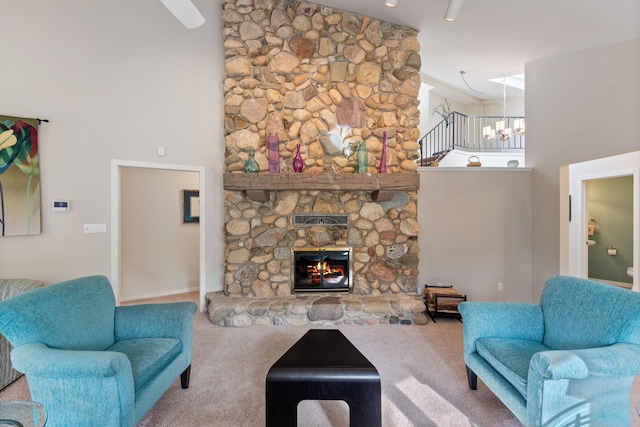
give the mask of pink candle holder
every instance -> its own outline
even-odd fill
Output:
[[[297,144],[296,151],[296,153],[293,159],[292,165],[294,170],[294,172],[299,173],[304,169],[304,163],[300,153],[300,144]]]
[[[380,161],[380,167],[379,169],[380,173],[386,173],[387,171],[387,133],[385,130],[383,133],[382,151]]]

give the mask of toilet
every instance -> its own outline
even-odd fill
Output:
[[[627,275],[631,277],[633,277],[633,272],[634,274],[633,267],[628,267],[627,271]]]

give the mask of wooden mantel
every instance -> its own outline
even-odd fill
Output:
[[[418,190],[420,185],[419,173],[379,174],[334,174],[330,173],[312,174],[291,174],[281,173],[277,174],[261,173],[224,173],[223,178],[223,186],[225,190],[234,191],[244,191],[248,199],[256,201],[269,201],[269,191],[321,190],[326,191],[357,191],[372,192],[372,200],[379,202],[383,202],[391,200],[396,192],[401,191],[405,192]]]

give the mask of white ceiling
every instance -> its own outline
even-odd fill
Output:
[[[422,69],[423,81],[437,88],[446,95],[448,88],[463,93],[457,99],[463,102],[466,96],[484,100],[503,98],[502,86],[487,79],[524,73],[524,63],[566,52],[576,51],[633,39],[640,38],[640,0],[465,0],[456,22],[445,22],[443,18],[448,4],[448,0],[398,0],[398,6],[394,8],[385,7],[382,0],[316,0],[315,3],[350,11],[418,29],[422,52]],[[472,88],[485,94],[479,94],[467,88],[460,75],[460,71],[466,71],[465,78]],[[522,93],[515,89],[508,89],[507,96],[517,96]]]

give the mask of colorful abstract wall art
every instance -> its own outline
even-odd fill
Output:
[[[41,228],[41,208],[38,142],[38,120],[34,119],[0,116],[0,237],[11,236],[40,234]]]

